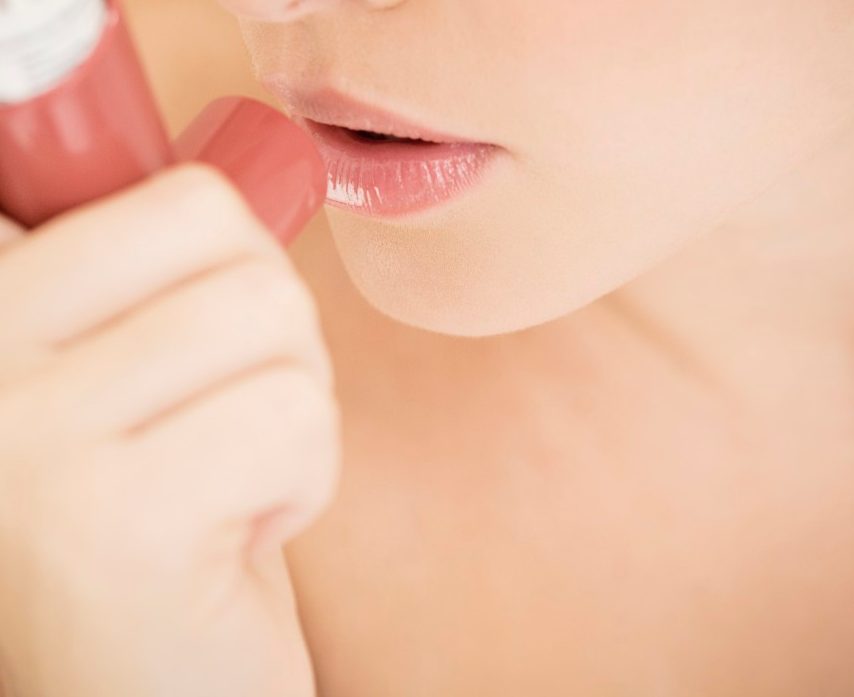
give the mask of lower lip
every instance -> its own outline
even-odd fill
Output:
[[[327,204],[374,217],[393,217],[424,211],[455,199],[478,183],[497,151],[496,146],[478,143],[458,142],[446,143],[370,142],[359,139],[345,129],[318,123],[308,119],[299,119],[312,135],[326,163],[328,181]]]

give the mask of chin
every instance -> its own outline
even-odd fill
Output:
[[[395,225],[363,218],[330,208],[327,213],[334,240],[348,274],[361,295],[381,313],[401,323],[432,332],[461,337],[485,337],[517,332],[551,321],[578,309],[592,300],[597,293],[582,283],[566,284],[572,276],[565,263],[556,268],[539,263],[535,269],[521,261],[512,246],[500,243],[491,235],[483,234],[484,230],[496,231],[494,225],[475,230],[460,221],[455,225],[447,222],[440,228]]]
[[[381,292],[373,295],[354,279],[356,285],[363,296],[376,310],[393,320],[417,329],[449,336],[468,338],[483,338],[504,335],[529,329],[558,318],[566,313],[556,313],[532,315],[529,308],[486,307],[476,308],[466,308],[459,305],[453,306],[433,302],[428,298],[418,298],[413,292],[413,297],[407,302],[400,302],[400,298],[393,297]]]

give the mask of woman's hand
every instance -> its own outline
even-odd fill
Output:
[[[211,168],[191,164],[166,173],[127,192],[59,218],[29,237],[0,231],[0,654],[14,697],[275,697],[313,694],[311,672],[280,547],[317,515],[334,490],[338,455],[337,414],[329,364],[311,298],[278,245],[231,186]]]

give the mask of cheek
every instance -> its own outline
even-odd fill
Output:
[[[432,228],[402,232],[331,216],[341,252],[355,280],[372,302],[399,320],[453,334],[487,334],[523,328],[570,312],[622,285],[715,225],[730,210],[761,191],[798,160],[819,147],[854,106],[849,90],[834,89],[833,78],[853,57],[848,39],[834,30],[819,7],[805,3],[755,2],[749,12],[734,3],[593,3],[569,3],[549,21],[529,17],[495,55],[495,77],[487,87],[503,99],[497,125],[516,155],[507,170],[448,220]],[[486,25],[486,40],[500,30]],[[825,37],[817,51],[815,36]]]
[[[403,229],[330,210],[329,216],[342,257],[358,288],[380,309],[401,321],[452,334],[479,335],[520,329],[565,314],[613,290],[716,224],[727,212],[767,187],[774,179],[824,142],[854,107],[846,66],[854,64],[854,44],[827,10],[832,0],[693,0],[687,4],[664,0],[534,0],[515,3],[474,0],[464,3],[411,0],[419,26],[439,26],[429,12],[460,12],[446,32],[388,32],[371,45],[371,54],[386,57],[364,79],[385,79],[392,94],[412,93],[508,146],[514,155],[484,188],[426,225]],[[288,45],[297,65],[316,43],[314,36],[276,34],[270,46]],[[263,57],[264,31],[253,31],[257,59]],[[348,33],[326,47],[334,59]],[[442,60],[413,60],[437,54]]]
[[[519,148],[525,155],[519,165],[519,188],[507,195],[541,209],[532,219],[547,227],[525,235],[530,244],[540,243],[540,250],[522,250],[525,257],[542,254],[542,265],[559,258],[566,273],[561,281],[556,264],[540,289],[542,296],[561,287],[568,310],[614,289],[724,221],[735,208],[756,196],[831,139],[854,111],[854,97],[847,67],[854,64],[849,25],[835,22],[823,3],[785,1],[664,3],[660,2],[591,2],[567,3],[558,32],[538,24],[536,34],[545,50],[530,52],[524,62],[532,80],[520,83],[516,96],[525,111],[517,116]]]
[[[848,24],[840,25],[827,8],[834,3],[775,0],[675,3],[665,2],[590,2],[570,3],[557,33],[539,30],[548,51],[531,55],[531,74],[540,76],[539,87],[529,87],[521,99],[532,106],[526,117],[528,146],[541,158],[538,163],[563,177],[571,185],[598,183],[611,202],[637,207],[651,204],[664,213],[673,205],[702,222],[755,192],[796,161],[818,147],[852,111],[851,81],[843,79],[854,58]]]

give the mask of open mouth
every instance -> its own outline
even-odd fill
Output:
[[[374,217],[395,217],[425,210],[449,201],[473,186],[497,151],[497,147],[487,144],[462,141],[444,142],[365,129],[357,129],[323,123],[305,118],[298,118],[312,135],[327,166],[327,204]]]
[[[429,144],[436,145],[436,142],[413,138],[400,137],[378,132],[362,130],[353,130],[342,126],[342,130],[348,135],[359,142],[372,143],[388,143],[393,142],[397,143],[418,144],[422,145]]]
[[[357,126],[342,119],[341,123],[330,120],[321,120],[309,117],[297,118],[315,130],[334,131],[359,143],[378,145],[392,143],[426,146],[463,142],[455,138],[421,130],[416,128],[386,122],[368,127],[362,124]],[[364,119],[367,123],[371,123],[372,119]]]
[[[394,217],[419,212],[456,198],[476,183],[498,150],[496,146],[483,143],[461,142],[440,142],[364,129],[356,129],[332,125],[304,118],[303,122],[312,136],[326,164],[327,180],[326,200],[328,204],[373,217]]]
[[[294,120],[311,134],[327,166],[327,203],[357,213],[374,217],[395,217],[422,211],[450,201],[473,187],[502,149],[497,145],[470,140],[453,134],[436,130],[386,110],[375,107],[329,87],[302,90],[294,86],[285,75],[272,75],[264,78],[265,84],[278,96]]]

